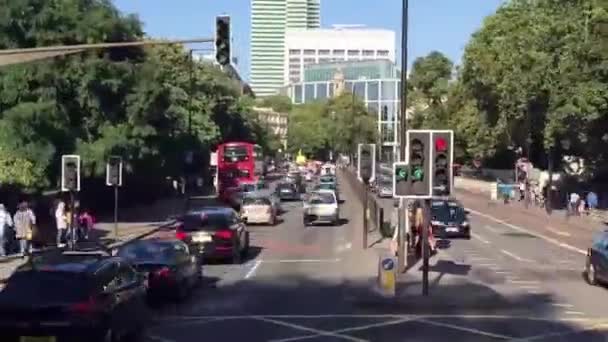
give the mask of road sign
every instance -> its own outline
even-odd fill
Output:
[[[106,165],[106,186],[122,186],[122,171],[123,167],[122,158],[118,156],[110,156],[110,157]]]
[[[373,182],[375,178],[375,174],[376,168],[375,164],[376,154],[376,144],[358,144],[358,173],[357,173],[359,181],[366,183]]]
[[[382,295],[393,297],[396,293],[396,275],[397,263],[394,257],[387,254],[379,257],[378,274],[378,288]]]

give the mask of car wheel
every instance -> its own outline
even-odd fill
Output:
[[[595,267],[591,261],[589,260],[587,261],[586,270],[586,278],[587,282],[591,285],[597,285],[596,271]]]

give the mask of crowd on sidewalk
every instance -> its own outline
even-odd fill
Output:
[[[42,233],[41,229],[37,224],[37,217],[30,205],[27,201],[23,201],[18,204],[17,209],[14,215],[11,214],[4,204],[0,204],[0,258],[14,253],[23,256],[31,252],[33,247],[46,247],[41,245],[40,240],[35,238]],[[70,208],[63,200],[58,199],[49,213],[52,217],[57,231],[55,244],[59,247],[65,246],[67,242],[71,240],[69,229],[74,221],[74,240],[85,240],[89,238],[89,233],[95,223],[95,219],[90,210],[81,206],[76,201],[74,208]]]

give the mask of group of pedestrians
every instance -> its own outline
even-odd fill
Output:
[[[419,202],[414,202],[413,205],[409,206],[407,210],[408,217],[410,224],[410,234],[407,242],[409,246],[414,247],[417,257],[421,257],[422,247],[422,238],[424,226],[424,211],[422,206]],[[394,233],[391,245],[392,249],[395,255],[397,251],[398,227],[398,213],[400,206],[399,200],[394,200],[394,209],[391,218],[391,226]],[[431,255],[435,254],[437,250],[436,245],[436,241],[433,232],[433,228],[430,222],[427,228],[427,240]]]
[[[36,235],[40,233],[35,213],[27,201],[23,201],[18,204],[17,209],[14,215],[11,214],[4,204],[0,204],[0,257],[12,254],[15,250],[18,255],[25,256],[31,252],[33,243]],[[95,219],[90,210],[75,205],[74,211],[68,207],[63,200],[58,200],[51,211],[57,231],[56,240],[57,247],[65,247],[67,242],[72,240],[69,231],[73,220],[75,231],[74,240],[81,241],[89,239],[89,234],[95,223]]]
[[[12,251],[12,241],[17,241],[17,253],[22,256],[26,255],[30,251],[34,233],[36,226],[36,217],[33,211],[29,206],[28,201],[21,201],[18,206],[16,212],[12,218],[10,213],[6,208],[4,204],[0,204],[0,256],[4,256]]]
[[[590,190],[584,198],[576,192],[569,193],[567,206],[568,214],[574,216],[580,216],[583,214],[587,214],[587,215],[598,207],[598,197],[596,193]]]

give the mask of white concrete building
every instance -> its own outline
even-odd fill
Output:
[[[395,63],[396,54],[395,45],[395,32],[383,29],[376,29],[359,26],[334,25],[334,27],[326,29],[311,29],[287,28],[285,32],[285,45],[283,69],[283,81],[285,85],[303,81],[304,65],[337,61],[369,60],[385,59]]]
[[[251,0],[251,43],[250,82],[254,93],[258,96],[266,96],[278,93],[283,84],[283,70],[285,30],[289,28],[299,28],[303,29],[320,27],[320,0]]]

